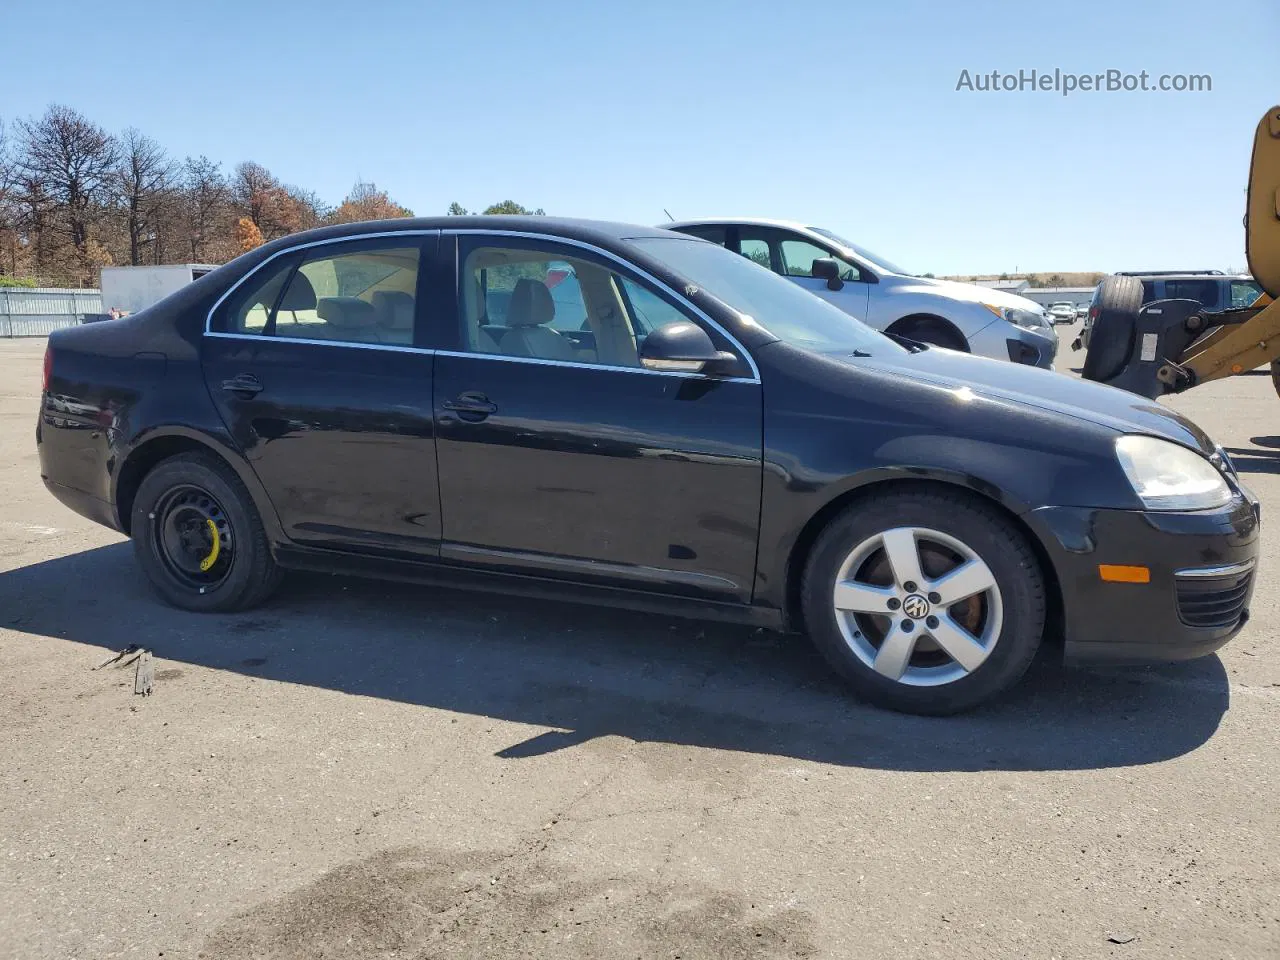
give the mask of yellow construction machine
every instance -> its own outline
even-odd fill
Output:
[[[1276,388],[1280,394],[1280,281],[1280,105],[1269,109],[1257,126],[1253,146],[1245,221],[1247,258],[1250,271],[1264,293],[1249,307],[1208,312],[1195,300],[1165,300],[1142,304],[1142,283],[1130,276],[1109,276],[1097,287],[1090,309],[1091,332],[1082,376],[1153,398],[1166,393],[1181,392],[1198,384],[1249,371],[1270,363]]]

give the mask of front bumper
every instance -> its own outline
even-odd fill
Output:
[[[1009,324],[1005,344],[1008,356],[1011,361],[1048,369],[1052,368],[1059,342],[1055,331],[1047,330],[1042,333]]]
[[[1258,501],[1246,490],[1225,506],[1213,510],[1173,513],[1044,506],[1025,515],[1047,550],[1062,592],[1065,652],[1068,657],[1146,662],[1190,659],[1212,653],[1236,635],[1246,623],[1257,573],[1260,511]],[[1100,564],[1147,567],[1151,575],[1148,583],[1107,582],[1100,576]]]

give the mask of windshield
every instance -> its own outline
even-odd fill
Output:
[[[748,315],[769,332],[788,344],[822,352],[874,351],[880,354],[901,352],[903,348],[831,304],[748,259],[715,244],[691,238],[641,238],[630,241],[683,277],[699,286],[738,312]]]
[[[830,231],[816,227],[810,227],[813,231],[854,252],[864,259],[888,272],[908,276],[914,276],[913,273],[872,252],[849,241]]]

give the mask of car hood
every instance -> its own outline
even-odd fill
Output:
[[[1196,450],[1207,456],[1215,452],[1216,446],[1210,437],[1194,423],[1181,415],[1137,394],[1047,370],[931,347],[920,352],[899,356],[859,361],[850,357],[849,363],[871,362],[915,380],[956,389],[968,388],[975,394],[988,399],[1027,406],[1068,416],[1122,433],[1138,433],[1157,436]]]
[[[1038,312],[1043,311],[1041,305],[1027,298],[1003,291],[960,282],[920,277],[897,277],[899,289],[911,289],[943,296],[956,300]]]

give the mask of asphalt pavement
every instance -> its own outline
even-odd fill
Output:
[[[1279,831],[1280,685],[1276,538],[1267,535],[1250,626],[1216,657],[1154,668],[1066,668],[1045,656],[1011,698],[967,716],[933,720],[884,713],[852,701],[803,641],[753,629],[398,584],[297,574],[268,606],[239,615],[199,616],[166,608],[149,593],[124,539],[65,510],[40,485],[34,439],[43,340],[0,342],[0,958],[606,958],[1274,958],[1280,955]],[[1264,525],[1280,511],[1280,402],[1268,376],[1253,374],[1203,386],[1170,401],[1226,446],[1263,503]],[[131,643],[155,651],[155,693],[135,696],[133,667],[98,666]],[[1083,359],[1068,349],[1076,328],[1061,327],[1064,372]]]

